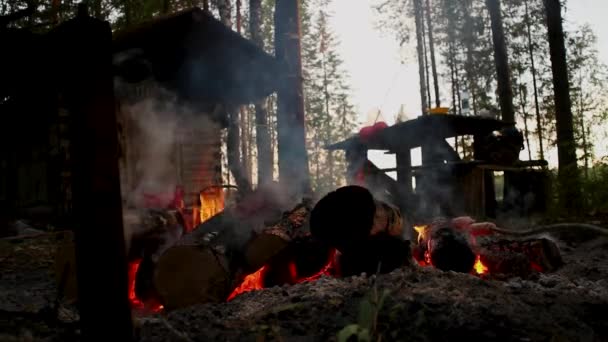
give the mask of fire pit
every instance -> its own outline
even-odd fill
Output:
[[[166,250],[177,263],[192,258],[198,262],[183,262],[185,268],[174,274],[175,285],[194,278],[191,288],[202,285],[210,287],[212,283],[195,283],[201,276],[194,271],[209,270],[211,258],[203,257],[206,253],[221,260],[228,282],[215,288],[218,297],[212,300],[183,293],[160,298],[146,295],[146,268],[159,266],[149,263],[150,259],[134,260],[130,269],[132,285],[130,293],[141,341],[193,340],[301,340],[337,340],[337,333],[367,325],[361,317],[372,317],[377,323],[371,334],[390,340],[445,340],[445,334],[470,339],[526,340],[539,341],[549,338],[603,340],[608,337],[608,238],[606,232],[586,231],[571,238],[578,225],[556,229],[539,237],[528,234],[509,236],[504,229],[466,218],[439,220],[415,227],[418,237],[410,244],[389,233],[395,229],[388,222],[397,222],[376,211],[387,209],[372,199],[374,211],[368,236],[335,230],[339,234],[317,235],[312,227],[321,222],[308,216],[326,218],[308,204],[300,204],[280,215],[277,220],[243,239],[244,243],[226,244],[235,237],[225,231],[211,232],[211,227],[227,224],[230,210],[215,216],[180,238],[179,242]],[[34,274],[41,280],[48,271],[48,266],[24,262],[39,250],[40,243],[49,244],[49,238],[31,238],[9,243],[17,247],[3,257],[3,271],[14,275],[0,281],[5,297],[2,310],[8,314],[3,331],[27,331],[38,338],[49,331],[76,336],[71,325],[78,319],[74,309],[67,301],[54,302],[62,294],[55,291],[51,281],[35,285]],[[260,265],[260,258],[252,258],[260,246],[277,250]],[[237,256],[219,250],[219,246],[229,249],[240,246],[244,252]],[[35,307],[17,306],[13,303],[26,303],[35,299]],[[436,253],[461,256],[456,262]],[[18,283],[24,283],[23,291],[16,291]],[[369,298],[383,298],[381,306],[376,302]],[[341,237],[337,244],[327,237]],[[232,268],[237,262],[248,267]],[[183,271],[192,270],[193,277]],[[201,227],[209,230],[202,235]],[[196,265],[201,259],[206,265]]]

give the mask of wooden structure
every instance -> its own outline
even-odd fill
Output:
[[[221,155],[221,132],[227,125],[227,108],[250,103],[267,96],[275,90],[277,67],[275,59],[204,11],[194,8],[182,12],[159,18],[124,32],[116,33],[114,41],[114,60],[118,82],[119,120],[123,155],[121,161],[123,180],[123,198],[128,199],[131,194],[141,191],[161,192],[161,202],[171,201],[176,186],[184,189],[184,204],[188,207],[197,205],[200,190],[222,184]],[[170,146],[159,140],[159,133],[171,142]],[[142,189],[142,183],[153,184],[152,188]],[[126,204],[135,204],[136,198]]]
[[[448,115],[427,115],[386,128],[369,137],[355,136],[327,147],[331,150],[345,150],[349,162],[348,177],[351,183],[364,183],[381,198],[386,197],[404,210],[407,220],[422,221],[438,215],[451,216],[465,214],[480,217],[494,217],[503,212],[519,215],[544,210],[547,179],[545,168],[547,161],[533,161],[523,162],[518,160],[519,149],[511,162],[498,163],[490,159],[486,139],[495,132],[506,129],[514,129],[513,124],[489,118]],[[368,150],[381,150],[396,156],[397,168],[379,169],[366,158]],[[464,161],[447,140],[462,136],[473,136],[473,158]],[[421,165],[411,166],[411,151],[415,148],[421,148]],[[497,172],[504,173],[504,193],[497,193],[496,188]],[[396,181],[386,175],[387,172],[397,172]]]
[[[0,30],[0,41],[8,50],[0,59],[5,69],[10,70],[0,82],[0,110],[3,116],[0,163],[0,199],[2,219],[27,217],[23,209],[34,206],[44,207],[47,212],[46,222],[75,231],[79,301],[83,339],[93,341],[132,340],[131,314],[128,297],[127,265],[123,224],[119,165],[120,153],[129,153],[124,139],[120,151],[118,137],[125,120],[124,112],[115,110],[151,97],[165,101],[167,92],[172,94],[171,102],[178,108],[188,108],[193,116],[203,117],[218,130],[226,126],[223,107],[250,103],[274,91],[275,62],[273,58],[202,10],[196,8],[146,23],[114,36],[108,23],[89,17],[83,9],[78,17],[67,21],[47,34],[35,34],[22,30]],[[175,133],[192,138],[181,147],[188,147],[189,154],[210,157],[182,163],[182,169],[208,170],[204,161],[218,157],[209,146],[219,143],[219,135],[204,127],[195,126],[193,131]],[[194,188],[199,186],[197,177],[188,178]],[[123,158],[127,165],[137,159]]]

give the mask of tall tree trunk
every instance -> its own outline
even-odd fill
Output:
[[[236,0],[236,23],[237,31],[240,35],[241,33],[242,27],[242,23],[241,4],[241,0]]]
[[[438,109],[441,105],[441,101],[439,91],[438,77],[435,53],[433,29],[431,10],[431,5],[430,0],[426,0],[426,13],[429,43],[429,48],[431,63],[433,79],[435,98],[435,105]]]
[[[170,0],[163,0],[162,5],[162,12],[163,14],[167,14],[170,13]]]
[[[464,44],[466,59],[464,63],[466,84],[468,82],[469,98],[469,102],[468,106],[472,109],[474,117],[477,115],[476,98],[476,85],[474,73],[473,56],[474,32],[473,21],[471,15],[473,9],[472,4],[472,0],[465,0],[463,11],[464,21]],[[468,112],[470,114],[470,108]]]
[[[51,5],[52,20],[54,24],[58,24],[60,20],[60,16],[61,8],[60,10],[61,4],[61,0],[52,0]]]
[[[205,12],[209,12],[210,11],[209,6],[209,0],[203,0],[203,9]]]
[[[527,107],[527,100],[525,99],[525,95],[523,90],[521,86],[519,91],[521,107],[524,123],[524,135],[528,152],[529,161],[530,160],[532,160],[529,137],[528,119],[528,115],[526,107]],[[520,78],[521,80],[521,76],[520,74]]]
[[[268,125],[268,118],[267,101],[264,99],[255,103],[256,142],[257,148],[257,178],[258,184],[263,184],[272,181],[273,177],[273,170],[272,172],[273,163],[271,141]],[[262,19],[262,7],[261,0],[250,0],[249,4],[250,8],[250,33],[252,41],[263,50],[264,46],[261,27]]]
[[[531,70],[533,85],[535,108],[536,121],[537,129],[537,134],[539,142],[539,155],[541,160],[544,160],[543,133],[542,120],[540,110],[540,106],[538,93],[537,78],[537,72],[535,64],[534,52],[534,48],[532,39],[530,18],[528,4],[528,0],[524,0],[525,10],[525,19],[527,30],[528,49],[531,66]]]
[[[300,0],[277,0],[275,11],[275,54],[281,68],[280,79],[280,85],[278,89],[278,110],[277,114],[278,128],[279,178],[279,182],[292,189],[295,194],[309,194],[311,190],[308,160],[305,137],[305,123],[301,51]]]
[[[579,126],[580,124],[582,143],[583,150],[584,170],[584,174],[585,180],[589,180],[589,172],[588,174],[589,166],[589,160],[586,129],[585,124],[584,116],[585,108],[583,96],[583,91],[582,76],[580,76],[579,81],[578,106]]]
[[[331,138],[331,127],[330,104],[330,96],[328,86],[328,78],[326,64],[326,58],[325,51],[326,50],[322,49],[322,65],[323,71],[324,93],[326,122],[325,143],[328,145],[332,139]],[[333,187],[334,185],[334,170],[333,172],[334,164],[334,158],[332,150],[327,150],[327,165],[329,181],[329,185]]]
[[[422,9],[421,0],[413,0],[415,17],[416,32],[417,46],[417,52],[419,68],[419,81],[420,85],[421,107],[421,111],[422,115],[426,115],[428,107],[427,94],[426,80],[424,62],[424,51],[423,32],[424,30],[422,16]]]
[[[131,1],[129,0],[122,0],[122,3],[124,15],[125,28],[127,28],[131,26],[132,20],[132,8]]]
[[[239,108],[240,116],[240,129],[241,157],[242,155],[241,164],[244,178],[251,184],[251,171],[252,167],[250,149],[249,145],[251,138],[249,130],[249,118],[247,106],[242,106]],[[242,25],[241,0],[236,0],[236,25],[237,33],[242,34]]]
[[[582,212],[583,207],[579,171],[577,165],[576,147],[574,137],[572,108],[571,110],[570,88],[566,56],[566,51],[561,12],[561,5],[559,0],[544,0],[547,17],[548,36],[552,68],[556,117],[558,160],[559,167],[558,176],[560,187],[560,207],[568,213],[575,214]]]
[[[456,87],[455,66],[452,45],[452,41],[449,42],[448,57],[450,71],[451,89],[452,94],[452,98],[453,114],[456,115],[458,114],[458,107],[456,91]],[[459,148],[458,137],[456,137],[454,142],[455,146],[455,150],[458,155]]]
[[[432,99],[431,92],[429,65],[428,53],[427,49],[426,30],[426,26],[424,14],[424,6],[421,5],[421,12],[422,10],[421,19],[422,33],[423,49],[424,61],[426,89],[427,91],[427,97],[428,105],[427,110],[429,110],[431,106]]]
[[[231,172],[238,187],[241,192],[247,192],[251,190],[251,185],[248,180],[244,171],[240,150],[241,146],[240,139],[241,139],[239,130],[240,116],[240,109],[230,104],[226,104],[226,109],[228,116],[227,143],[227,155],[228,167]],[[230,28],[232,27],[231,12],[231,0],[220,0],[218,3],[218,8],[221,20],[223,24]]]
[[[513,104],[513,92],[511,84],[508,57],[506,43],[503,26],[500,0],[486,0],[487,7],[491,18],[492,36],[494,48],[495,65],[497,74],[498,92],[502,116],[502,120],[515,123],[515,112]]]

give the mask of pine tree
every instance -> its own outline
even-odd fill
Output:
[[[324,0],[313,3],[306,2],[303,13],[303,60],[305,80],[305,87],[308,141],[308,148],[311,161],[312,181],[315,190],[319,192],[327,191],[345,182],[344,176],[346,168],[346,162],[343,155],[325,150],[325,146],[333,142],[347,138],[352,134],[355,127],[355,110],[350,101],[350,88],[342,66],[343,62],[337,52],[338,46],[335,36],[329,26],[331,15],[327,9],[329,1]]]

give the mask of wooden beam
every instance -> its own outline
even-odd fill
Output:
[[[57,39],[54,47],[58,53],[57,68],[60,72],[61,91],[68,107],[70,118],[72,171],[73,211],[75,231],[79,306],[81,321],[82,339],[89,341],[131,341],[133,336],[130,304],[128,298],[128,286],[126,252],[123,228],[118,159],[118,140],[113,83],[112,60],[112,32],[109,24],[85,15],[66,22],[55,31]]]

